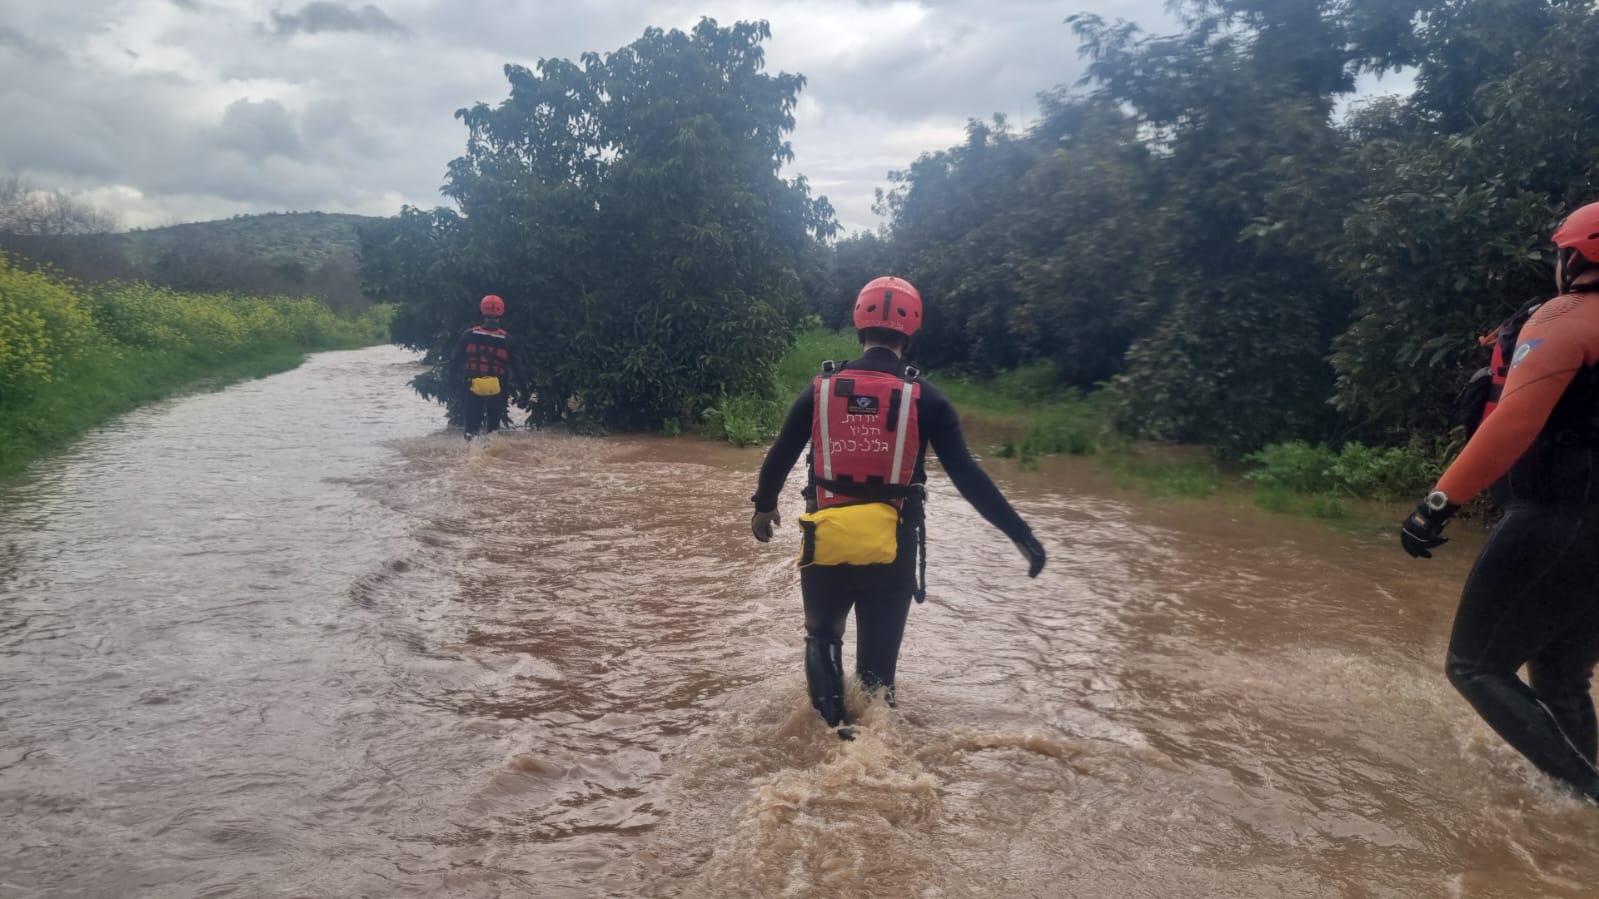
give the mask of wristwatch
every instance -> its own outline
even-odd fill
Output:
[[[1452,504],[1448,496],[1440,490],[1435,490],[1426,495],[1424,502],[1428,509],[1436,512],[1444,510]]]

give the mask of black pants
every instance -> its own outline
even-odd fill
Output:
[[[898,656],[916,584],[914,530],[903,525],[898,536],[900,551],[894,563],[869,566],[809,566],[800,571],[806,630],[806,678],[813,704],[831,726],[843,722],[842,639],[851,610],[855,611],[856,637],[855,669],[866,688],[883,692],[892,703]]]
[[[472,392],[468,389],[465,393],[465,401],[463,414],[465,434],[470,437],[482,430],[493,432],[499,429],[507,414],[508,406],[508,393],[503,389],[497,394],[490,396],[481,396]]]
[[[1448,647],[1447,677],[1497,733],[1543,771],[1599,801],[1599,770],[1595,766],[1599,743],[1589,682],[1599,656],[1599,506],[1566,508],[1512,503],[1479,557],[1465,585]],[[1523,682],[1516,674],[1525,664],[1530,682]]]

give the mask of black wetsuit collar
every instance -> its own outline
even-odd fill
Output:
[[[846,367],[864,370],[877,371],[898,374],[903,372],[906,366],[902,358],[886,347],[873,347],[865,351],[861,357],[848,363]]]

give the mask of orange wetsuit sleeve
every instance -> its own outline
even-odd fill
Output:
[[[1506,473],[1535,440],[1568,385],[1580,369],[1599,360],[1599,297],[1589,294],[1561,296],[1545,304],[1522,329],[1500,402],[1435,487],[1456,503],[1466,502]]]

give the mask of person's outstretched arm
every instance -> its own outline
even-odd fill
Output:
[[[1046,554],[1029,527],[972,456],[963,436],[955,409],[937,389],[924,381],[922,386],[926,416],[921,423],[927,434],[929,442],[950,479],[962,496],[990,523],[1011,539],[1029,560],[1029,576],[1036,576],[1044,564]]]
[[[794,401],[776,440],[768,451],[760,471],[756,493],[752,498],[757,512],[770,512],[776,509],[779,495],[787,477],[811,436],[814,400],[812,387],[807,387]]]

